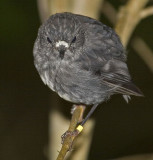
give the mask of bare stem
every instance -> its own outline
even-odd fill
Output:
[[[149,16],[153,15],[153,6],[149,7],[147,7],[147,8],[141,11],[140,15],[141,19],[143,19]]]
[[[82,116],[84,112],[85,108],[86,107],[82,105],[78,105],[74,111],[72,117],[68,131],[69,132],[74,132],[78,123],[78,121],[79,123],[81,118],[82,120]],[[57,160],[64,160],[65,157],[67,152],[69,151],[76,136],[75,134],[73,135],[67,136],[64,141],[61,149],[57,158]]]
[[[153,53],[149,47],[140,37],[136,37],[135,39],[134,37],[131,43],[131,45],[136,52],[143,60],[151,71],[153,72]],[[114,24],[117,16],[117,13],[113,6],[108,2],[106,1],[103,6],[102,11],[112,24]],[[141,20],[142,19],[149,17],[147,16],[153,15],[153,6],[149,7],[145,8],[147,9],[143,9],[140,13]],[[113,15],[111,14],[109,13],[113,13]],[[119,23],[118,21],[117,23]]]
[[[140,13],[143,9],[149,0],[129,0],[127,4],[126,6],[125,4],[125,6],[121,8],[119,13],[118,18],[115,29],[118,34],[119,35],[124,46],[126,47],[131,36],[136,26],[139,22],[141,19]]]
[[[149,67],[149,68],[153,73],[153,53],[149,47],[147,45],[142,39],[137,37],[138,38],[135,38],[133,39],[131,45],[132,43],[132,46],[139,55],[146,63]]]

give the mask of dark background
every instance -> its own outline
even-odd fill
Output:
[[[0,160],[35,160],[33,159],[42,160],[48,159],[46,158],[44,153],[47,148],[48,142],[48,116],[51,108],[50,101],[53,101],[53,94],[42,82],[33,64],[33,57],[32,52],[34,43],[40,23],[39,17],[37,9],[36,1],[32,0],[0,0],[0,68],[1,72],[0,77]],[[140,57],[134,51],[129,44],[128,49],[128,63],[129,69],[135,83],[144,92],[145,98],[133,97],[129,104],[126,104],[122,97],[119,95],[113,96],[110,100],[103,104],[98,108],[93,117],[96,117],[96,126],[90,153],[90,159],[108,159],[126,155],[153,152],[153,75]],[[146,41],[153,51],[153,16],[142,21],[137,27],[134,33]],[[69,115],[71,104],[60,99],[55,95],[56,99],[63,103],[62,107]],[[106,24],[111,25],[102,14],[101,19]],[[119,0],[116,5],[117,9],[121,3]]]

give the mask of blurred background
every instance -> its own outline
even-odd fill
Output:
[[[38,29],[41,23],[36,0],[0,0],[0,67],[1,72],[0,81],[0,160],[48,160],[49,132],[50,128],[49,121],[49,114],[55,106],[52,104],[60,105],[60,110],[66,117],[71,118],[70,111],[72,104],[61,99],[46,86],[42,82],[33,64],[33,45],[36,38]],[[146,154],[153,153],[153,68],[150,67],[140,54],[138,54],[133,44],[135,44],[133,41],[134,37],[138,37],[146,43],[149,49],[153,51],[153,16],[148,16],[139,23],[134,30],[127,47],[128,57],[128,66],[133,80],[146,96],[143,98],[137,97],[133,97],[129,104],[127,104],[120,95],[112,96],[110,100],[100,105],[93,116],[96,120],[96,124],[94,130],[93,137],[88,159],[91,160],[113,159],[125,156],[139,154]],[[114,10],[118,11],[121,6],[126,4],[128,0],[120,0],[116,1],[108,0],[103,5],[99,7],[99,11],[98,15],[100,20],[104,23],[114,28],[114,23],[108,15],[114,16]],[[152,0],[147,3],[147,6],[153,6],[153,2]],[[115,9],[113,10],[106,7],[108,4]],[[146,55],[148,50],[143,49],[146,53]]]

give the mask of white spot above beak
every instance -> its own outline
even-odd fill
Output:
[[[60,41],[56,42],[56,47],[58,47],[62,45],[66,47],[67,49],[69,47],[68,43],[64,41]]]

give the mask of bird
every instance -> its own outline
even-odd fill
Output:
[[[82,127],[97,107],[98,105],[107,100],[114,94],[121,94],[128,103],[128,101],[132,95],[137,96],[143,96],[143,94],[137,86],[133,83],[126,63],[127,59],[127,53],[125,49],[122,44],[120,39],[116,32],[110,27],[95,19],[82,15],[66,12],[53,14],[40,26],[37,37],[35,41],[33,50],[34,62],[36,68],[42,80],[50,89],[58,94],[62,98],[75,104],[83,104],[87,106],[93,105],[91,109],[85,118],[81,123]]]

